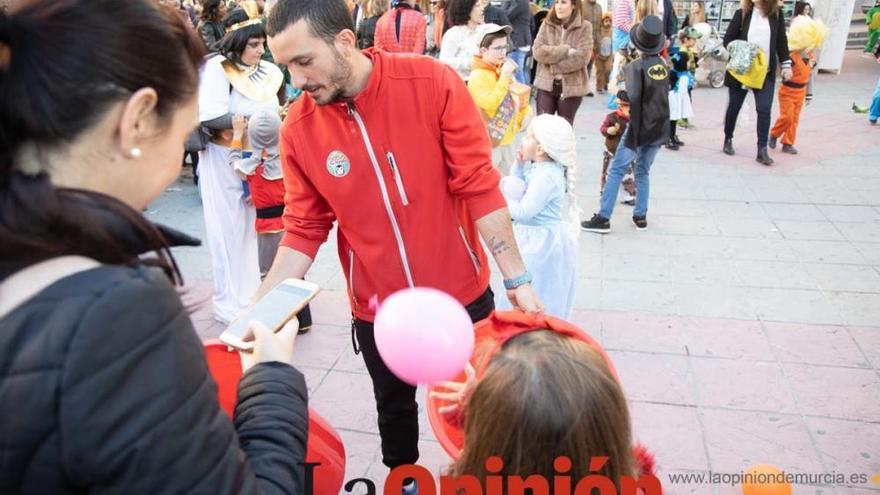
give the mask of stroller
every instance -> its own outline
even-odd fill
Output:
[[[694,26],[702,35],[697,44],[697,50],[700,55],[699,62],[695,74],[695,80],[697,84],[703,83],[707,83],[714,88],[719,88],[723,86],[729,54],[723,45],[723,41],[715,28],[706,23],[701,23]]]

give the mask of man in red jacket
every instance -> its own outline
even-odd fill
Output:
[[[355,334],[374,385],[384,462],[389,468],[417,461],[418,424],[415,388],[399,380],[387,369],[377,351],[372,330],[374,313],[368,301],[375,295],[381,300],[398,290],[422,285],[446,291],[465,305],[474,321],[485,318],[495,306],[489,284],[489,263],[478,239],[482,235],[504,277],[508,295],[514,305],[528,311],[542,310],[516,246],[509,213],[498,187],[500,176],[491,164],[491,147],[484,124],[463,82],[452,69],[430,58],[393,55],[376,50],[357,51],[353,22],[342,0],[280,0],[271,12],[268,25],[269,45],[277,62],[289,68],[293,85],[304,90],[304,96],[294,103],[282,128],[280,145],[286,191],[284,220],[285,234],[272,268],[256,297],[286,278],[302,278],[335,222],[338,226],[338,253],[346,276]]]

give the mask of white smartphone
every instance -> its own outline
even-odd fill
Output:
[[[286,279],[280,283],[259,300],[244,314],[235,320],[220,336],[220,340],[226,344],[241,350],[249,350],[253,348],[253,341],[247,342],[243,340],[250,322],[256,320],[266,325],[274,332],[278,331],[310,302],[318,293],[321,289],[316,284],[297,279]]]

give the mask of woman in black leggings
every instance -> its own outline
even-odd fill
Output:
[[[770,166],[774,162],[769,156],[767,148],[771,119],[771,112],[774,94],[776,67],[781,64],[781,74],[784,81],[791,77],[791,65],[784,20],[778,4],[775,0],[743,0],[741,9],[736,11],[724,37],[724,46],[728,45],[735,40],[744,40],[758,45],[768,57],[768,74],[761,89],[753,89],[757,114],[757,162]],[[723,150],[725,154],[734,155],[732,141],[738,115],[749,90],[727,72],[724,83],[729,89],[729,100],[725,120],[725,138]]]

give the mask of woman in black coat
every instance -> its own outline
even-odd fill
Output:
[[[302,493],[307,424],[307,394],[303,375],[291,366],[295,324],[276,334],[257,324],[254,352],[243,356],[246,369],[240,382],[233,421],[220,408],[201,342],[174,287],[182,281],[168,249],[168,235],[146,220],[140,211],[178,177],[183,143],[197,119],[196,94],[204,46],[173,7],[161,7],[151,0],[34,0],[0,15],[0,44],[12,55],[0,60],[0,415],[0,493],[41,494]]]
[[[765,165],[770,165],[774,162],[769,156],[767,149],[771,120],[771,111],[774,97],[776,66],[781,66],[783,81],[791,77],[791,65],[784,21],[779,5],[775,0],[742,0],[742,8],[736,11],[724,36],[725,47],[735,40],[745,40],[759,45],[768,59],[768,74],[761,89],[753,89],[757,114],[757,161]],[[725,84],[729,89],[729,100],[725,118],[725,139],[723,148],[724,154],[735,155],[732,141],[738,115],[748,91],[728,72],[725,76]]]
[[[224,20],[227,15],[227,10],[225,0],[203,0],[200,18],[197,29],[208,50],[212,52],[216,51],[215,46],[225,35],[226,26],[224,24]]]

